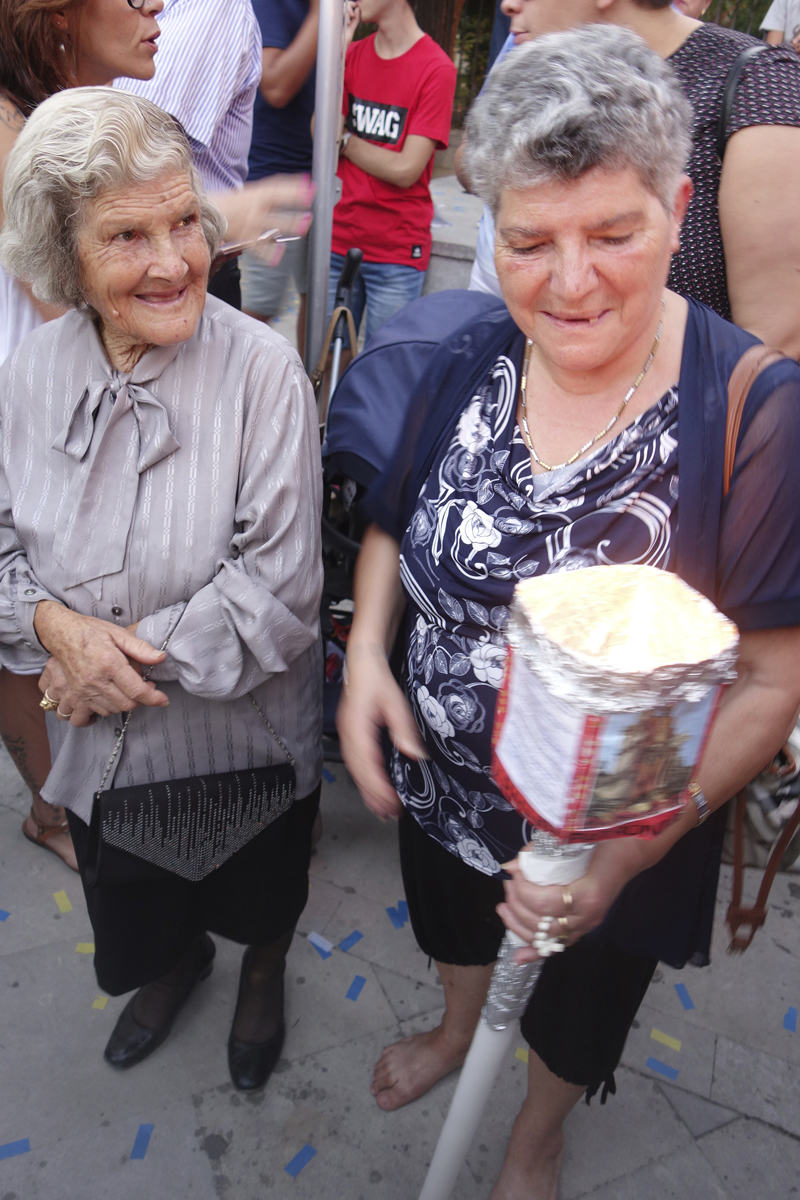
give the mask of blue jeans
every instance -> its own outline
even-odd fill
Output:
[[[351,305],[356,331],[359,331],[365,307],[366,311],[366,329],[365,334],[367,343],[382,324],[407,304],[420,296],[426,272],[400,264],[363,262],[351,293]],[[328,321],[333,311],[338,280],[345,260],[343,256],[331,252],[328,312]],[[349,348],[349,337],[345,336],[343,345]]]

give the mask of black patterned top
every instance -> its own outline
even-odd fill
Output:
[[[464,410],[443,458],[427,479],[401,547],[401,576],[408,603],[408,640],[403,677],[406,693],[430,758],[413,762],[394,748],[391,759],[392,781],[403,803],[425,831],[455,856],[486,875],[496,874],[530,839],[530,825],[508,803],[491,776],[491,735],[507,654],[504,632],[516,583],[529,577],[611,563],[639,563],[663,569],[673,569],[678,511],[678,395],[675,387],[604,446],[573,465],[533,476],[530,456],[515,418],[519,362],[501,354]]]
[[[692,154],[688,171],[696,188],[683,226],[681,251],[674,258],[668,286],[679,293],[691,295],[727,319],[731,318],[718,209],[718,197],[721,169],[716,150],[717,129],[725,80],[738,54],[758,39],[709,23],[696,30],[669,59],[695,111]],[[800,125],[800,57],[787,46],[767,48],[748,63],[740,77],[728,129],[729,136],[742,128],[758,125]]]

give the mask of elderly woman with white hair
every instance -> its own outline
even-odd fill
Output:
[[[224,218],[203,193],[184,133],[173,119],[146,100],[100,87],[65,91],[40,104],[21,133],[7,161],[0,253],[5,267],[44,300],[72,310],[25,338],[0,371],[0,638],[11,669],[41,674],[53,759],[44,799],[66,807],[95,936],[97,980],[112,996],[138,989],[123,1010],[104,1053],[112,1065],[130,1068],[159,1046],[196,982],[211,973],[215,933],[246,945],[228,1055],[233,1083],[246,1090],[263,1085],[277,1060],[284,1034],[283,979],[286,953],[307,896],[307,871],[321,775],[319,454],[313,398],[297,354],[279,335],[206,294],[208,270],[224,231]]]
[[[414,398],[396,459],[367,498],[372,519],[358,564],[354,620],[347,653],[349,684],[338,715],[345,760],[368,806],[382,817],[399,817],[401,862],[412,925],[421,948],[437,962],[447,1006],[440,1026],[387,1048],[377,1066],[371,1091],[387,1111],[414,1099],[462,1062],[476,1025],[505,924],[532,944],[541,918],[565,918],[570,929],[567,952],[548,960],[521,1027],[529,1046],[529,1087],[492,1200],[555,1200],[565,1119],[581,1096],[611,1091],[626,1036],[659,961],[707,964],[726,801],[773,756],[792,728],[800,696],[800,367],[786,358],[762,371],[749,393],[728,496],[722,500],[728,378],[755,338],[665,287],[692,188],[684,170],[690,150],[690,109],[669,67],[627,30],[595,26],[538,40],[517,50],[496,71],[468,121],[468,172],[497,219],[496,263],[506,305],[461,328],[437,352]],[[515,584],[534,575],[607,563],[639,563],[677,572],[735,620],[742,634],[737,682],[727,690],[697,779],[701,790],[683,816],[650,841],[633,838],[602,842],[572,894],[523,882],[513,861],[531,833],[491,778],[491,730],[505,663],[504,629]],[[387,776],[378,742],[382,728],[392,746]],[[386,660],[395,649],[399,684]]]

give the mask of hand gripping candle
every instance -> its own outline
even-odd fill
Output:
[[[596,841],[626,836],[656,836],[686,805],[723,687],[735,679],[738,631],[711,603],[673,574],[647,567],[626,565],[591,568],[530,578],[516,587],[508,633],[509,655],[493,731],[493,776],[510,803],[531,823],[531,844],[518,856],[522,874],[532,883],[566,885],[585,874]],[[523,941],[509,931],[503,940],[484,1009],[419,1200],[448,1200],[477,1129],[489,1094],[547,956],[564,946],[539,938],[537,962],[520,966],[513,959]]]

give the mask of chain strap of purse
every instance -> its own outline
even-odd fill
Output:
[[[247,696],[257,713],[272,736],[285,755],[290,766],[294,768],[296,764],[294,759],[284,741],[278,734],[252,694],[248,691]],[[120,752],[126,732],[134,710],[130,710],[126,715],[115,744],[109,761],[100,783],[98,791],[102,792],[109,775]],[[160,649],[161,653],[165,652],[173,632],[171,629]],[[143,682],[147,682],[156,664],[152,664],[143,676]]]

